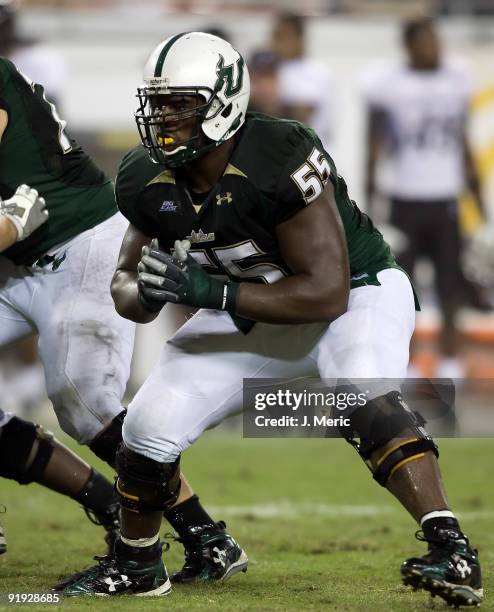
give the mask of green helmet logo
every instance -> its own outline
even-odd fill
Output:
[[[216,67],[216,73],[218,77],[215,87],[216,91],[220,91],[226,82],[224,93],[227,98],[234,96],[240,92],[243,83],[244,69],[244,61],[241,56],[234,64],[224,66],[224,57],[221,55]],[[237,67],[236,74],[236,82],[234,82],[234,69],[235,63]]]

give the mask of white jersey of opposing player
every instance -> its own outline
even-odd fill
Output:
[[[41,83],[47,96],[51,101],[55,100],[58,107],[62,101],[67,79],[67,66],[64,57],[59,53],[51,49],[41,45],[35,45],[16,48],[9,58],[17,66],[19,70],[35,83]]]
[[[391,196],[417,200],[446,199],[459,197],[464,186],[463,141],[464,126],[472,89],[471,79],[467,68],[459,61],[447,61],[439,69],[431,71],[417,71],[405,66],[397,66],[373,71],[364,80],[364,94],[368,105],[383,114],[390,166],[389,184],[386,189]]]
[[[334,124],[335,102],[335,88],[333,75],[326,65],[316,59],[308,57],[304,57],[282,62],[279,69],[278,78],[280,99],[283,104],[290,105],[312,106],[314,111],[308,123],[317,133],[325,148],[329,148],[329,143],[333,137],[332,130]]]

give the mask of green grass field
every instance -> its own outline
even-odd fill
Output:
[[[415,610],[447,608],[442,600],[402,587],[398,569],[403,560],[424,550],[424,544],[414,539],[415,525],[389,494],[373,482],[367,470],[353,450],[341,440],[243,440],[238,433],[221,432],[207,435],[183,458],[184,469],[206,507],[213,508],[216,520],[223,519],[250,557],[249,571],[222,585],[178,586],[168,598],[77,599],[64,601],[60,609],[110,610],[129,611],[174,609],[245,610]],[[7,533],[8,553],[0,558],[0,592],[46,591],[59,576],[90,564],[92,555],[103,551],[101,530],[88,522],[78,505],[35,485],[24,487],[3,479],[0,500],[9,509],[0,519]],[[460,516],[464,530],[480,550],[483,567],[486,599],[482,609],[493,610],[494,571],[494,496],[492,475],[494,440],[448,440],[441,443],[441,464],[452,504]],[[181,564],[181,549],[174,543],[165,558],[168,569],[175,569]],[[23,609],[42,609],[31,604]],[[56,606],[42,606],[53,611]]]

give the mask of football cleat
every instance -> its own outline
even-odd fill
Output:
[[[429,550],[427,554],[421,557],[409,559],[402,564],[401,571],[403,583],[417,589],[423,589],[442,598],[449,604],[457,607],[461,605],[468,606],[478,605],[482,601],[483,593],[480,568],[477,551],[471,548],[465,535],[458,531],[450,529],[436,528],[433,537],[427,540],[417,531],[416,538],[422,541],[427,541]]]
[[[167,536],[183,544],[185,551],[185,562],[182,569],[171,575],[171,581],[177,583],[188,583],[196,580],[209,581],[225,581],[238,572],[247,572],[248,558],[246,554],[226,530],[226,525],[222,520],[217,523],[198,526],[190,528],[187,536],[178,537],[174,534],[167,534]]]
[[[53,589],[66,597],[91,596],[112,596],[123,595],[146,596],[161,596],[168,595],[171,591],[171,584],[161,557],[161,546],[159,546],[159,555],[151,562],[139,562],[135,560],[119,559],[117,555],[98,556],[94,557],[98,564],[74,575],[72,580],[67,581],[63,589],[58,584]]]
[[[104,537],[107,547],[107,555],[112,555],[113,553],[115,543],[120,535],[120,528],[119,505],[117,501],[116,503],[110,505],[102,511],[97,512],[87,508],[83,508],[87,516],[91,522],[104,528],[106,532],[105,539]]]
[[[83,507],[84,511],[91,522],[99,526],[103,526],[106,532],[105,537],[105,541],[107,546],[107,550],[106,554],[109,556],[113,555],[115,543],[120,535],[119,506],[118,502],[111,505],[103,512],[96,512]],[[58,592],[63,592],[68,586],[75,582],[83,575],[84,571],[69,575],[64,577],[60,576],[59,581],[51,589]]]

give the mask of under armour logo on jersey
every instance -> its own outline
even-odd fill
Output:
[[[173,212],[171,213],[177,212],[178,207],[179,203],[174,201],[168,200],[164,200],[161,205],[159,212]]]
[[[227,192],[224,194],[220,194],[216,195],[216,203],[219,207],[220,206],[224,204],[229,204],[233,201],[231,192]]]
[[[111,592],[116,592],[118,587],[126,587],[131,585],[131,582],[126,575],[120,575],[119,579],[114,580],[110,577],[105,578],[104,581],[108,586],[108,590]]]
[[[457,561],[456,568],[458,572],[459,572],[462,579],[464,579],[473,572],[472,571],[472,570],[465,559],[461,559]]]
[[[215,546],[212,550],[213,552],[217,554],[217,556],[212,557],[214,562],[221,564],[223,568],[224,567],[226,566],[226,551],[222,550]]]

